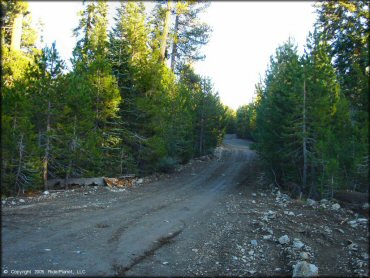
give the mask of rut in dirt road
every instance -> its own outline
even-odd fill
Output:
[[[166,179],[121,193],[105,192],[90,196],[83,195],[72,199],[62,198],[47,202],[43,202],[24,208],[11,208],[3,210],[3,269],[42,269],[47,270],[64,269],[72,270],[75,275],[79,269],[89,275],[151,275],[193,275],[192,266],[197,262],[192,262],[195,245],[204,243],[207,236],[205,227],[212,216],[223,210],[223,200],[228,193],[237,194],[240,183],[252,172],[255,153],[248,148],[249,142],[228,135],[214,160],[204,162],[195,162],[183,171]],[[226,219],[218,219],[217,227],[223,225]],[[165,255],[159,251],[166,247],[170,249]]]

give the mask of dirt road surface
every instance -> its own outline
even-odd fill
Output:
[[[277,197],[268,188],[258,189],[256,159],[256,154],[249,148],[250,142],[227,136],[216,157],[209,161],[196,160],[179,172],[154,182],[134,187],[121,192],[113,192],[102,187],[63,194],[56,198],[30,202],[14,207],[2,207],[2,274],[17,276],[24,270],[42,276],[110,276],[114,275],[125,276],[149,276],[248,275],[288,275],[292,273],[292,260],[287,249],[276,241],[286,233],[291,239],[300,238],[307,247],[311,262],[318,266],[320,274],[334,274],[348,275],[366,268],[366,264],[360,267],[354,264],[367,252],[368,226],[351,227],[345,223],[340,225],[340,221],[357,217],[344,211],[334,213],[330,210],[320,210],[298,203],[291,202],[282,204],[276,201]],[[348,240],[357,244],[357,250],[348,250]],[[325,227],[329,227],[330,232],[324,233]]]

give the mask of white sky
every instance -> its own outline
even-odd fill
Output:
[[[235,109],[241,105],[251,102],[254,95],[254,86],[259,80],[259,76],[264,76],[270,57],[278,46],[287,40],[289,36],[294,38],[300,52],[302,54],[308,32],[313,30],[313,25],[315,18],[313,2],[302,1],[292,2],[272,2],[260,1],[228,2],[212,2],[206,13],[201,18],[214,28],[209,44],[204,47],[202,51],[206,56],[205,61],[195,64],[196,72],[202,75],[211,77],[216,91],[218,91],[223,103]],[[29,1],[32,17],[36,22],[40,17],[44,23],[44,41],[50,45],[54,40],[63,59],[69,60],[76,42],[72,35],[72,31],[78,24],[77,14],[82,8],[82,1],[54,2],[38,1]],[[115,13],[115,8],[119,2],[110,2],[110,21]]]

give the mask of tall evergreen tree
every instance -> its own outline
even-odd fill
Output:
[[[39,170],[40,164],[38,157],[37,146],[34,144],[36,135],[33,129],[31,119],[33,109],[31,105],[31,97],[28,92],[28,86],[26,78],[26,74],[29,68],[33,66],[34,44],[34,31],[25,25],[30,16],[28,10],[28,2],[5,1],[1,2],[2,22],[1,38],[2,62],[1,94],[2,106],[2,151],[1,182],[3,186],[5,194],[18,194],[23,192],[27,189],[37,185],[40,179]],[[27,50],[32,49],[32,52]]]
[[[200,53],[200,48],[208,43],[211,31],[210,25],[200,20],[200,14],[204,12],[209,6],[209,2],[181,1],[177,1],[175,9],[175,22],[172,31],[171,69],[177,73],[178,73],[183,65],[189,63],[204,59],[206,57]]]
[[[257,130],[256,134],[258,143],[258,150],[270,169],[276,177],[279,184],[286,183],[291,180],[301,180],[302,173],[300,165],[302,165],[301,140],[302,133],[301,130],[302,117],[301,110],[302,104],[301,100],[303,88],[302,68],[296,48],[290,39],[289,41],[277,49],[275,57],[271,58],[271,64],[266,77],[264,90],[260,105],[257,109]]]
[[[54,163],[56,158],[54,146],[55,136],[55,131],[54,127],[58,113],[60,90],[60,81],[63,75],[64,63],[60,58],[56,48],[55,43],[54,42],[50,48],[47,47],[42,50],[41,54],[35,57],[35,66],[29,70],[27,76],[28,84],[28,89],[31,99],[31,105],[36,108],[32,112],[32,120],[38,134],[38,146],[42,154],[43,167],[42,172],[44,187],[47,190],[47,181],[49,176],[55,177],[55,173],[50,170],[50,166],[55,167]]]
[[[79,25],[75,30],[75,35],[80,38],[74,51],[73,64],[74,74],[81,75],[89,91],[91,119],[93,119],[93,128],[87,138],[86,143],[90,146],[91,150],[88,154],[90,161],[94,161],[89,167],[93,173],[101,173],[105,166],[103,158],[107,149],[104,142],[107,140],[113,140],[114,135],[110,134],[110,129],[109,122],[116,117],[120,100],[120,96],[115,77],[112,76],[112,67],[108,58],[108,42],[107,27],[108,23],[107,16],[108,7],[106,1],[99,1],[95,2],[89,2],[82,13]]]
[[[351,142],[352,153],[351,160],[355,162],[355,166],[356,170],[349,176],[353,176],[351,183],[358,186],[364,187],[368,182],[368,174],[366,170],[369,166],[368,140],[369,134],[369,116],[368,112],[369,96],[369,51],[370,39],[369,35],[370,27],[369,2],[364,0],[357,1],[334,1],[318,3],[317,8],[318,19],[316,24],[323,37],[330,43],[330,52],[342,91],[349,103],[352,128]]]

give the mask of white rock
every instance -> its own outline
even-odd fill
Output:
[[[17,204],[13,201],[10,203],[13,205]]]
[[[304,260],[308,260],[309,258],[309,256],[307,252],[301,252],[300,255],[301,259]]]
[[[312,206],[316,204],[316,201],[312,199],[308,198],[306,201],[308,205]]]
[[[3,199],[2,204],[5,205],[6,203],[5,199],[4,201]]]
[[[257,196],[256,193],[252,193],[252,196],[255,197]]]
[[[247,271],[252,275],[256,273],[256,271],[252,270]]]
[[[198,252],[198,249],[195,248],[191,250],[194,252]]]
[[[233,261],[234,260],[238,260],[239,259],[235,256],[232,256]]]
[[[266,215],[262,217],[262,220],[268,222],[269,221],[269,217]],[[273,218],[272,216],[271,218]]]
[[[292,199],[288,196],[290,195],[285,194],[281,194],[281,198],[285,201],[289,201]]]
[[[255,246],[257,246],[257,241],[255,240],[251,240],[251,244]]]
[[[298,239],[294,239],[293,242],[293,247],[297,249],[301,249],[304,245],[304,243],[303,243]]]
[[[357,221],[357,223],[366,223],[369,221],[365,218],[358,218]]]
[[[351,250],[356,251],[358,250],[358,245],[354,243],[351,244],[347,247]]]
[[[252,203],[255,204],[257,202],[254,200],[252,200]]]
[[[286,235],[282,236],[278,239],[278,240],[280,244],[287,244],[290,240],[288,236]]]
[[[161,264],[166,265],[169,263],[166,261]]]
[[[321,199],[320,202],[321,204],[325,204],[329,202],[328,201],[327,199]]]
[[[358,226],[358,225],[356,220],[351,220],[353,221],[349,221],[348,223],[350,226],[354,228]]]
[[[248,252],[249,255],[253,255],[254,253],[254,251],[252,250]]]
[[[340,205],[337,203],[336,203],[331,206],[332,210],[336,210],[340,209]]]
[[[20,199],[19,201],[20,203],[24,203],[26,201],[24,199]]]
[[[50,194],[49,191],[45,191],[44,190],[43,195],[49,195]]]
[[[276,270],[277,272],[282,270],[280,269],[282,268],[275,268],[275,272]]]
[[[366,203],[362,205],[362,209],[364,210],[368,210],[369,208],[369,203]]]
[[[318,276],[318,270],[317,266],[314,265],[306,262],[304,261],[299,261],[293,268],[293,273],[292,277],[309,277]]]
[[[138,179],[136,183],[139,184],[143,183],[143,179],[141,178],[139,179]]]
[[[262,237],[264,238],[263,239],[267,240],[271,239],[272,236],[270,235],[266,235]]]

